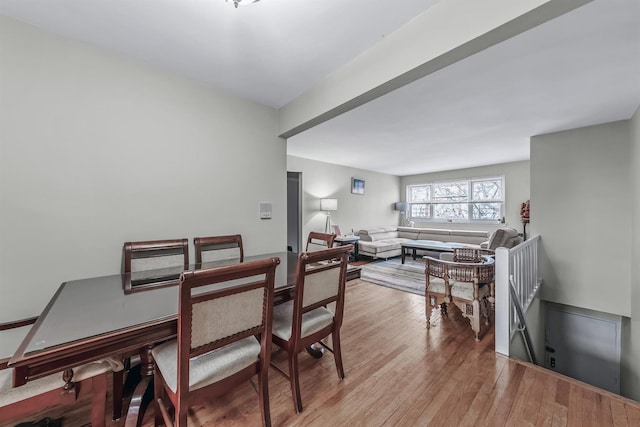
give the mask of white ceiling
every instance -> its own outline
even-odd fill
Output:
[[[288,154],[396,175],[405,175],[529,159],[529,136],[565,129],[629,118],[640,104],[640,0],[595,0],[594,2],[486,50],[289,139]],[[222,0],[0,0],[0,13],[149,63],[269,106],[283,106],[439,0],[265,0],[237,9]]]
[[[288,154],[401,176],[529,159],[529,137],[536,135],[629,118],[640,105],[640,0],[597,0],[592,3],[497,45],[289,139]]]
[[[402,7],[390,7],[389,0],[267,0],[235,8],[224,0],[0,0],[0,12],[33,25],[139,59],[149,64],[179,73],[207,84],[272,107],[281,107],[339,67],[438,1],[436,0],[402,0]]]

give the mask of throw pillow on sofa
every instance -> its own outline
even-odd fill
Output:
[[[517,245],[522,242],[522,237],[519,236],[517,230],[510,228],[501,228],[494,231],[490,237],[487,247],[489,249],[495,250],[499,247],[511,248]]]

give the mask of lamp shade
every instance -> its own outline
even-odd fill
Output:
[[[396,202],[394,205],[394,210],[399,211],[403,211],[405,212],[409,210],[409,203],[405,202]]]
[[[320,202],[320,210],[323,211],[337,211],[337,206],[338,202],[337,199],[331,198],[327,198],[325,199],[321,199]]]

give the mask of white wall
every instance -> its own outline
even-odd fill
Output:
[[[522,202],[529,200],[530,176],[530,168],[529,161],[520,161],[465,169],[445,171],[425,174],[405,176],[400,179],[402,201],[406,199],[406,186],[412,184],[428,183],[458,179],[468,179],[486,177],[496,177],[505,176],[505,210],[506,226],[517,229],[522,233],[522,225],[520,221],[520,207]],[[475,229],[483,230],[496,228],[499,224],[485,224],[463,223],[458,224],[423,222],[416,221],[416,226],[440,228]]]
[[[640,108],[638,108],[630,122],[631,162],[633,206],[632,211],[632,230],[631,289],[630,301],[631,318],[623,326],[622,358],[621,377],[621,393],[640,402]]]
[[[303,205],[302,238],[306,242],[306,237],[310,231],[325,231],[326,214],[320,211],[320,198],[338,198],[338,210],[331,213],[332,223],[339,225],[343,235],[362,228],[377,226],[399,225],[399,212],[392,210],[392,204],[400,200],[399,178],[395,176],[357,169],[287,155],[287,170],[293,172],[302,172]],[[357,177],[365,180],[365,195],[351,194],[351,177]]]
[[[629,126],[628,120],[532,137],[531,142],[531,231],[542,236],[540,260],[543,278],[542,299],[557,303],[626,316],[630,316],[631,233],[630,160]]]
[[[532,231],[543,235],[541,261],[544,280],[542,299],[554,302],[622,316],[621,359],[621,395],[640,401],[640,111],[638,109],[631,120],[612,123],[533,137],[531,142],[532,182]],[[591,231],[605,229],[604,234]],[[614,205],[616,209],[606,208],[607,204]]]
[[[5,17],[0,17],[0,93],[0,321],[39,313],[62,281],[120,272],[123,242],[236,233],[243,234],[246,254],[281,250],[285,247],[286,201],[286,142],[276,137],[277,111],[214,90],[194,82],[82,43],[48,33]],[[258,220],[259,201],[273,202],[273,220]]]

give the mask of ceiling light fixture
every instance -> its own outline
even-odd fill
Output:
[[[258,2],[260,0],[224,0],[227,2],[233,2],[233,3],[236,9],[239,5],[243,6]]]

